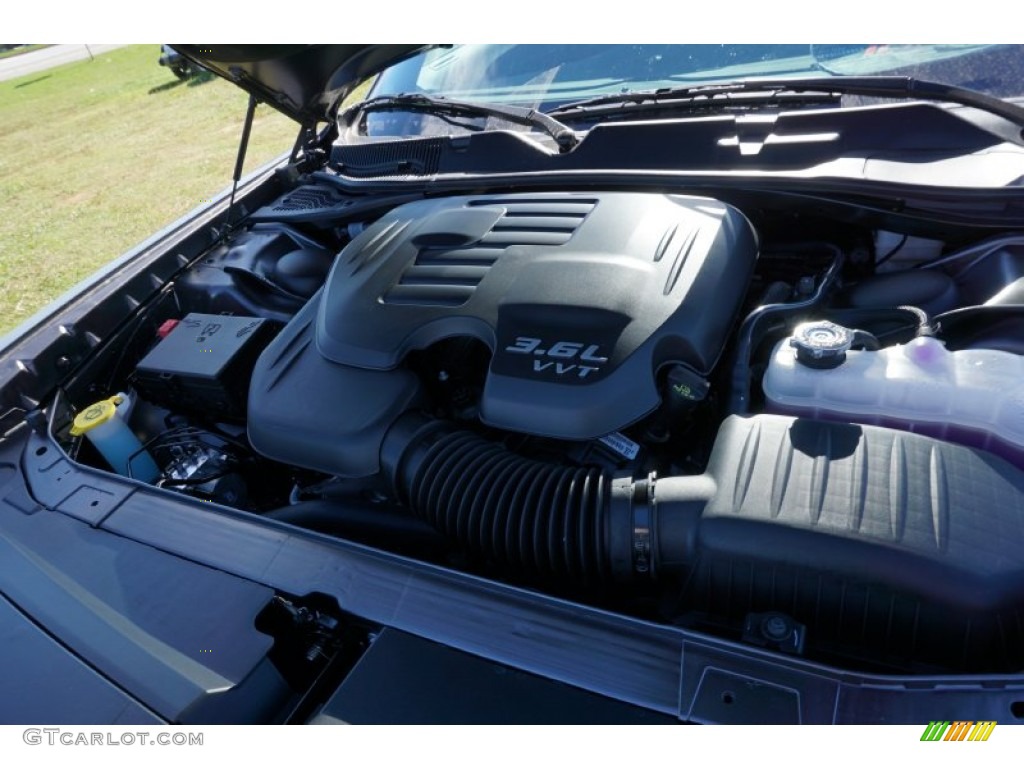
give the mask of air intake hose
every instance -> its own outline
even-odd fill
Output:
[[[519,456],[494,442],[444,423],[406,414],[390,430],[384,442],[382,462],[394,484],[395,493],[412,511],[468,550],[496,562],[505,563],[529,573],[592,584],[653,576],[658,560],[656,509],[653,503],[653,479],[614,478],[599,469],[566,466]]]

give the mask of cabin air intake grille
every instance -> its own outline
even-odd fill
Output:
[[[447,138],[434,138],[393,142],[383,142],[338,146],[332,149],[332,164],[344,175],[355,178],[430,175],[438,172],[442,150]]]
[[[468,201],[468,207],[501,207],[505,212],[484,236],[475,242],[463,247],[421,248],[413,262],[404,271],[397,282],[382,298],[383,303],[426,306],[460,306],[466,302],[491,268],[508,248],[516,246],[557,247],[567,242],[596,204],[596,200],[579,198],[513,198],[507,199],[488,198]]]
[[[295,190],[286,195],[273,207],[273,211],[287,212],[310,211],[335,207],[340,203],[340,196],[331,190],[321,187],[304,187]]]

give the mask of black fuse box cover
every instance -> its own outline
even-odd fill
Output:
[[[250,376],[258,356],[280,328],[279,323],[261,318],[190,313],[138,363],[135,373],[135,385],[145,398],[176,412],[190,412],[217,421],[244,421]]]

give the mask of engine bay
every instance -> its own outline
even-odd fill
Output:
[[[602,191],[479,193],[408,200],[351,198],[321,180],[297,183],[193,261],[67,387],[68,406],[56,434],[76,461],[164,489],[462,571],[660,622],[693,628],[761,648],[862,670],[912,673],[1009,671],[1024,665],[1024,394],[1024,237],[1010,233],[940,238],[886,230],[877,224],[798,215],[676,192]]]

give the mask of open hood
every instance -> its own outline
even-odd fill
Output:
[[[174,44],[174,48],[187,57],[226,79],[303,124],[329,119],[331,108],[361,82],[395,63],[431,46],[419,45],[370,45],[340,44],[336,45]]]

